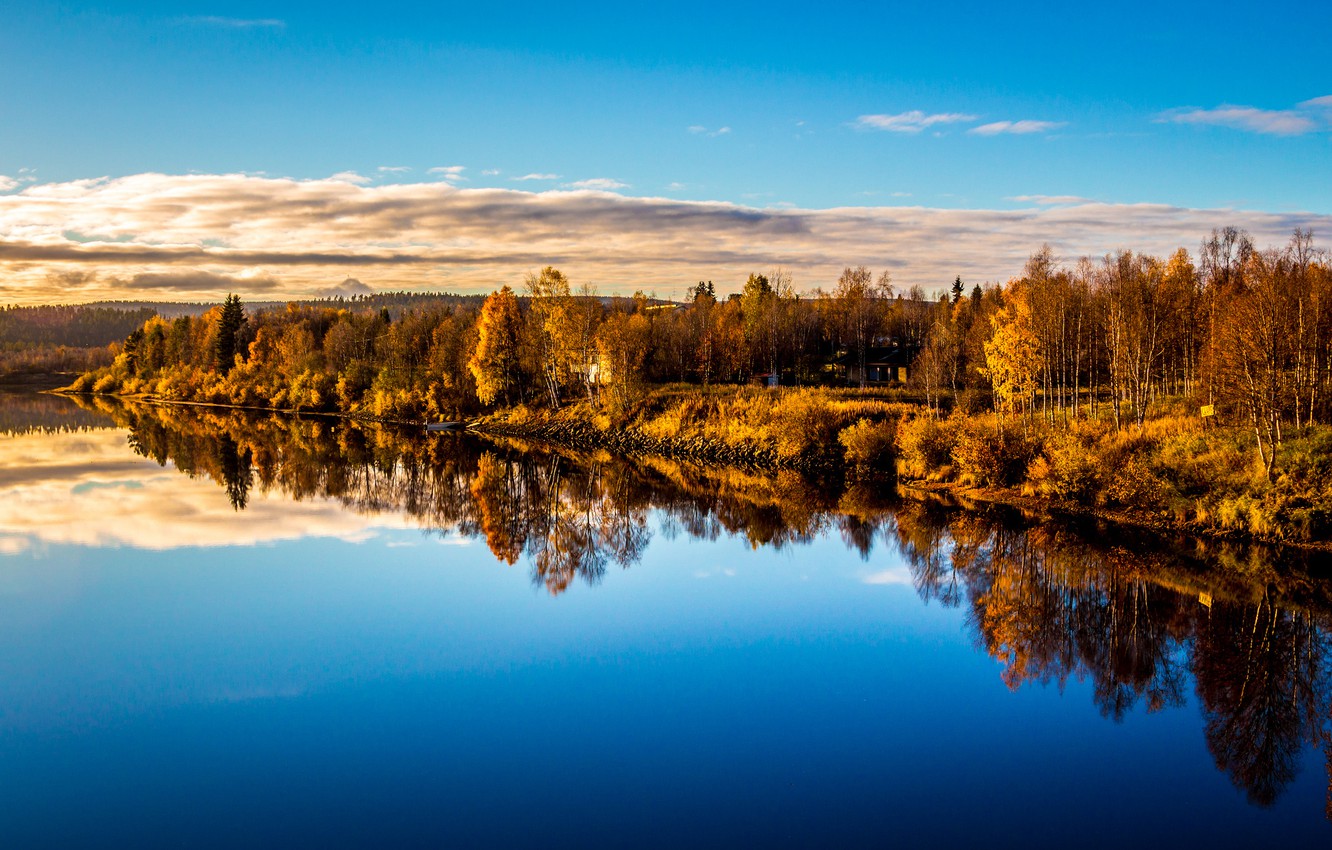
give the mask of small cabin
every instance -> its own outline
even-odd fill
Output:
[[[864,367],[865,374],[863,383],[880,385],[905,382],[908,378],[908,371],[916,353],[905,347],[895,346],[871,347],[866,352]],[[840,368],[848,385],[858,385],[862,383],[860,359],[856,351],[849,351],[835,359],[834,365]]]

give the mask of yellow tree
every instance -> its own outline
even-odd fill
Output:
[[[1042,362],[1028,295],[1021,287],[1013,286],[1004,293],[1004,305],[990,318],[995,333],[984,345],[985,363],[984,372],[991,382],[996,402],[996,408],[1001,412],[1018,412],[1033,403]]]
[[[491,294],[484,303],[478,321],[478,340],[476,349],[467,365],[475,379],[478,399],[484,404],[492,404],[501,397],[508,406],[519,377],[519,363],[522,322],[518,302],[512,290],[506,285],[500,290]]]
[[[560,391],[569,365],[569,340],[572,304],[568,279],[554,267],[547,266],[538,274],[528,274],[525,285],[532,304],[529,319],[529,337],[536,371],[541,375],[552,408],[559,408]]]
[[[642,312],[627,313],[616,311],[607,318],[598,331],[596,339],[600,365],[604,371],[600,377],[605,382],[612,408],[622,412],[637,398],[642,378],[641,373],[648,346],[649,324]]]

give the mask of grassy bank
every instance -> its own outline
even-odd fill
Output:
[[[744,466],[811,470],[844,469],[850,478],[895,478],[901,482],[1031,508],[1090,514],[1160,529],[1324,545],[1332,538],[1332,426],[1306,427],[1285,437],[1270,481],[1260,460],[1253,433],[1239,429],[1207,429],[1181,405],[1159,409],[1140,427],[1117,430],[1106,419],[1055,426],[1038,421],[1002,419],[989,412],[938,418],[920,406],[885,395],[866,395],[850,390],[725,388],[667,387],[650,393],[618,417],[583,402],[556,410],[520,406],[483,418],[476,427],[491,433],[526,436],[577,447],[606,449],[624,454],[657,455]]]
[[[1054,426],[1037,419],[1003,419],[987,412],[940,417],[898,392],[819,388],[702,387],[682,384],[653,387],[617,412],[585,400],[557,408],[520,405],[468,420],[473,428],[490,434],[536,439],[573,448],[605,450],[628,456],[652,456],[739,467],[844,473],[852,480],[885,480],[1038,510],[1088,514],[1154,528],[1324,546],[1332,542],[1332,426],[1289,429],[1269,480],[1250,430],[1205,427],[1181,402],[1158,406],[1141,426],[1116,430],[1106,414],[1099,420]],[[352,417],[396,420],[351,412]]]
[[[856,451],[850,452],[838,439],[873,427],[877,436],[890,434],[897,421],[919,409],[888,394],[875,395],[828,389],[701,388],[689,385],[657,388],[617,415],[583,401],[556,409],[520,406],[489,415],[474,426],[488,433],[531,437],[583,448],[602,448],[628,455],[655,455],[742,466],[815,471],[842,467],[848,459],[868,470],[891,471],[892,446],[888,441],[869,449],[866,439],[855,440]]]

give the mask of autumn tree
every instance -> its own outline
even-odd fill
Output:
[[[527,332],[534,369],[541,379],[551,406],[559,408],[561,389],[569,366],[568,335],[567,324],[571,298],[569,282],[563,273],[548,265],[538,274],[528,274],[525,283],[526,290],[531,302],[527,325]]]
[[[997,407],[1000,411],[1018,412],[1025,406],[1029,411],[1034,402],[1042,361],[1037,337],[1035,332],[1028,293],[1018,286],[1013,286],[1005,295],[1004,305],[990,318],[994,333],[984,345],[984,371],[992,385]]]
[[[509,287],[505,286],[489,296],[484,303],[477,324],[478,335],[476,348],[467,366],[475,380],[478,399],[484,404],[492,404],[501,397],[506,405],[511,404],[520,374],[520,351],[522,332],[522,319],[517,299]]]

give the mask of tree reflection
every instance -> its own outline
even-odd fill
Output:
[[[233,411],[130,406],[88,401],[130,431],[130,443],[139,454],[219,482],[235,510],[244,510],[255,488],[294,499],[331,498],[358,512],[403,512],[431,531],[481,537],[500,563],[526,565],[534,584],[557,596],[577,584],[597,585],[612,567],[629,568],[642,558],[654,533],[710,540],[726,535],[742,538],[755,548],[804,545],[824,535],[838,537],[866,562],[886,556],[905,561],[920,599],[963,609],[978,647],[1002,663],[1002,681],[1010,688],[1087,682],[1100,713],[1117,723],[1136,710],[1156,712],[1184,705],[1191,681],[1204,716],[1204,739],[1218,766],[1257,805],[1271,805],[1294,778],[1306,747],[1325,749],[1332,814],[1332,689],[1329,685],[1329,590],[1289,553],[1196,543],[1169,546],[1116,529],[1115,534],[942,507],[938,502],[903,500],[868,487],[732,469],[710,469],[661,458],[626,459],[566,452],[516,441],[399,432],[379,424],[248,415]]]

